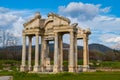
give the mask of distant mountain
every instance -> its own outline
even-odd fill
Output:
[[[104,45],[100,44],[96,44],[98,43],[94,44],[89,44],[90,58],[90,59],[97,60],[97,59],[104,60],[108,60],[107,58],[109,58],[108,56],[114,55],[114,56],[111,57],[114,57],[110,59],[110,60],[117,59],[118,61],[118,58],[116,57],[115,59],[114,51],[116,54],[116,56],[118,56],[118,53],[120,53],[120,51],[116,50],[114,50]],[[0,59],[10,59],[21,60],[22,46],[10,46],[12,47],[0,48]],[[69,50],[68,52],[70,46],[69,44],[63,43],[63,52],[64,52],[63,56],[64,60],[68,60],[68,54]],[[49,45],[49,52],[50,52],[49,56],[51,59],[52,61],[54,57],[54,55],[53,57],[54,53],[54,45],[55,44],[51,43]],[[77,47],[78,49],[78,58],[81,59],[82,59],[83,55],[83,46],[79,46]],[[34,57],[32,57],[34,60],[35,56],[34,54],[35,52],[35,47],[33,44],[32,49],[32,54],[33,52],[32,56]],[[27,48],[26,52],[28,55],[28,45]],[[39,45],[40,49],[40,53],[41,51],[41,45]],[[104,54],[107,54],[103,56],[100,56]]]
[[[93,43],[94,44],[89,44],[89,50],[91,51],[95,50],[94,51],[102,52],[100,53],[112,52],[114,50],[111,48],[101,44]],[[69,48],[69,44],[64,43],[63,46],[65,48]],[[50,50],[53,50],[54,48],[54,44],[52,44],[48,45],[50,46]],[[83,46],[78,46],[78,50],[83,50]]]
[[[95,43],[94,44],[90,44],[89,47],[90,52],[91,51],[95,50],[103,53],[110,52],[114,51],[113,50],[113,49],[104,45]]]
[[[98,51],[104,53],[113,51],[113,49],[101,44],[93,43],[95,44],[89,44],[89,50],[91,51],[95,50],[93,51]],[[49,45],[50,51],[53,52],[54,50],[54,44],[52,43],[50,44]],[[69,44],[65,43],[63,44],[63,48],[69,48]],[[22,49],[22,46],[16,46],[15,49],[18,51]],[[78,46],[78,50],[83,50],[83,46]],[[14,47],[7,47],[11,50],[14,49]],[[32,47],[33,48],[35,48],[34,44]],[[1,48],[0,48],[1,51],[3,49]],[[41,49],[41,44],[40,47]]]

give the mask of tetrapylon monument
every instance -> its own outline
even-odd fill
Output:
[[[78,68],[77,48],[77,40],[79,39],[83,39],[83,62],[82,71],[88,71],[89,67],[89,57],[88,42],[89,36],[91,33],[90,29],[88,29],[84,30],[79,27],[77,23],[71,24],[69,19],[58,15],[53,13],[49,13],[48,16],[48,18],[46,19],[41,18],[41,16],[39,12],[37,12],[34,17],[34,18],[30,20],[24,24],[24,29],[22,35],[22,59],[20,69],[20,71],[24,72],[27,71],[40,72],[44,72],[48,71],[56,73],[61,72],[63,72],[63,35],[66,34],[70,34],[70,45],[69,58],[68,63],[69,61],[68,67],[68,71],[71,72],[78,72]],[[53,65],[50,65],[50,58],[48,57],[49,51],[49,45],[48,47],[49,41],[54,41],[54,60]],[[32,57],[31,52],[32,54],[32,38],[34,37],[36,38],[35,45],[35,59],[34,66],[32,66],[31,61]],[[28,37],[29,44],[28,49],[28,56],[26,56],[26,37]],[[40,54],[39,45],[39,39],[41,36],[41,54]],[[26,57],[28,57],[28,60],[26,60]],[[39,55],[40,56],[40,60],[39,57]],[[27,61],[29,62],[26,62]]]

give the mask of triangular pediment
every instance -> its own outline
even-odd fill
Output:
[[[26,23],[25,22],[24,27],[29,29],[32,28],[39,27],[40,23],[39,24],[40,20],[39,18],[35,18],[33,19],[32,19]]]
[[[26,29],[36,29],[43,28],[44,27],[45,19],[41,19],[41,18],[40,14],[37,14],[34,18],[25,23],[24,26]]]
[[[48,17],[45,22],[45,26],[44,27],[46,31],[51,30],[55,27],[57,27],[68,26],[70,24],[70,20],[69,19],[58,15],[53,13],[49,13],[48,16]]]
[[[49,13],[48,16],[48,21],[50,19],[51,20],[52,19],[54,23],[54,25],[69,25],[70,24],[70,20],[69,19],[58,15],[53,13]]]

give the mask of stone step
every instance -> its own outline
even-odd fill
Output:
[[[0,76],[0,80],[13,80],[13,76]]]

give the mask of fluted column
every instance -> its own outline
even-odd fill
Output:
[[[75,70],[74,57],[74,53],[75,55],[74,50],[74,32],[70,32],[70,48],[69,61],[69,72],[74,72]]]
[[[58,45],[58,33],[55,33],[55,37],[54,46],[54,61],[53,72],[56,72],[54,73],[59,72],[59,70],[58,57],[59,52]]]
[[[45,60],[45,45],[44,36],[41,36],[41,71],[44,72],[44,68],[45,64],[44,66]]]
[[[45,43],[46,47],[46,51],[45,56],[47,58],[49,58],[49,41],[46,40]]]
[[[47,40],[45,40],[44,43],[44,53],[45,51],[44,56],[44,66],[46,69],[46,58],[48,57],[47,54],[48,50],[47,49]]]
[[[59,37],[59,43],[60,47],[58,48],[60,48],[59,57],[59,61],[60,65],[59,63],[60,67],[60,71],[63,71],[63,44],[62,37],[62,33]]]
[[[75,72],[78,72],[78,59],[77,46],[77,34],[75,34],[74,42],[75,48],[75,59],[74,57],[75,61]]]
[[[36,34],[36,40],[35,53],[35,63],[34,68],[34,72],[38,72],[39,70],[39,34]]]
[[[32,69],[31,62],[31,58],[32,46],[32,36],[27,37],[29,38],[29,44],[28,57],[28,70],[31,71]]]
[[[26,36],[27,35],[23,34],[22,39],[22,59],[20,71],[24,72],[25,71],[27,70],[26,65]]]
[[[84,46],[83,47],[83,71],[88,71],[89,67],[89,56],[88,43],[88,37],[85,35],[83,39]]]

